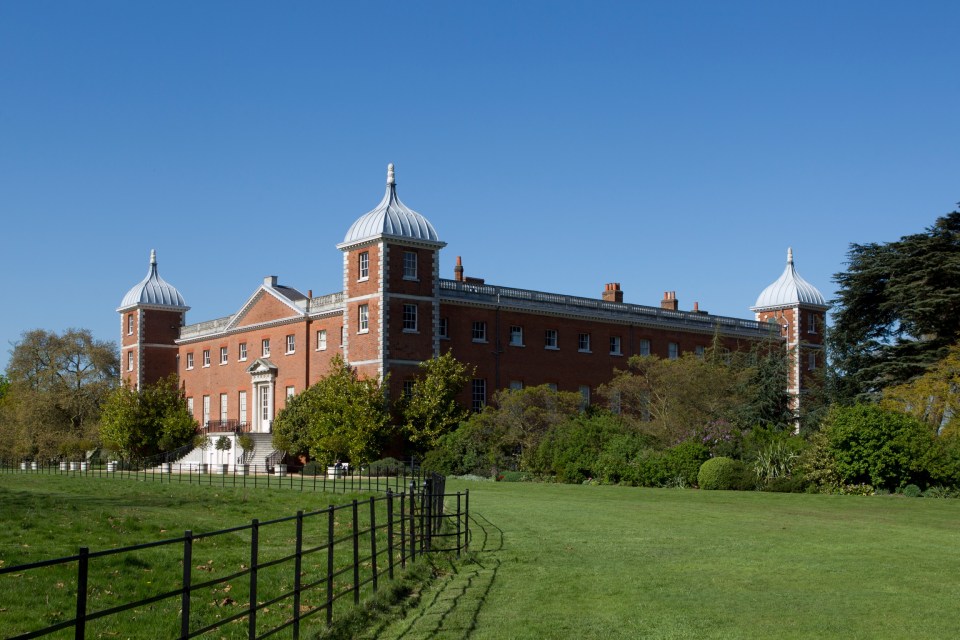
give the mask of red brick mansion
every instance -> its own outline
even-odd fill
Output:
[[[384,199],[350,226],[338,248],[343,254],[343,291],[315,297],[267,276],[232,315],[186,325],[187,304],[177,289],[160,278],[153,252],[147,277],[129,291],[120,304],[122,365],[126,382],[134,388],[174,372],[180,377],[195,418],[203,425],[240,425],[254,433],[270,433],[273,418],[289,397],[324,377],[336,353],[365,376],[389,376],[391,397],[397,397],[414,378],[419,363],[446,351],[477,368],[463,402],[479,410],[497,389],[549,384],[557,389],[580,392],[586,401],[634,354],[652,354],[667,358],[704,351],[718,334],[726,347],[736,349],[770,335],[772,322],[793,354],[790,388],[799,398],[808,372],[823,364],[823,330],[827,305],[819,291],[796,274],[790,251],[785,272],[756,299],[753,320],[718,316],[698,310],[682,311],[674,292],[666,292],[658,307],[625,303],[619,283],[607,284],[597,299],[486,284],[483,280],[465,277],[459,256],[452,280],[439,274],[439,253],[445,246],[431,222],[398,200],[393,165],[389,165]]]

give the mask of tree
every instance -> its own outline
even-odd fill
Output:
[[[188,410],[186,400],[174,374],[151,385],[145,385],[139,390],[134,390],[124,385],[114,390],[104,403],[100,426],[100,439],[106,447],[132,458],[141,458],[172,450],[190,443],[194,436],[198,425]]]
[[[9,455],[49,458],[93,448],[102,403],[119,381],[119,357],[114,343],[95,340],[87,329],[70,329],[61,334],[40,330],[25,332],[13,348],[6,372],[10,387],[3,405],[3,419],[0,423],[0,438]]]
[[[400,412],[404,419],[406,433],[412,443],[422,449],[434,447],[440,437],[451,431],[470,415],[470,411],[459,404],[456,398],[466,385],[472,374],[469,368],[457,360],[448,352],[439,357],[420,363],[421,377],[415,380],[410,395],[400,400]]]
[[[834,280],[839,286],[838,296],[834,301],[834,326],[829,336],[833,362],[840,376],[838,392],[845,401],[874,398],[886,387],[907,382],[926,372],[946,355],[947,348],[960,340],[960,228],[960,211],[955,211],[939,219],[923,233],[905,236],[894,242],[850,245],[847,270],[834,275]]]
[[[892,490],[909,483],[925,486],[930,478],[928,466],[933,445],[933,435],[928,427],[913,417],[873,405],[859,405],[848,407],[836,405],[830,412],[823,427],[827,448],[834,462],[834,468],[845,484],[870,484],[875,487]]]
[[[949,348],[945,357],[927,372],[908,383],[887,387],[883,392],[881,406],[908,414],[926,423],[936,433],[960,434],[960,343]]]
[[[341,356],[337,355],[331,360],[331,370],[328,375],[290,400],[285,408],[279,412],[274,423],[274,446],[291,453],[308,453],[312,457],[327,463],[346,458],[355,466],[368,462],[380,451],[381,442],[387,434],[389,422],[386,399],[383,387],[377,379],[361,379],[354,369],[344,362]]]
[[[544,436],[550,429],[579,415],[582,405],[581,395],[575,392],[557,391],[546,385],[541,385],[517,390],[499,390],[494,397],[494,407],[487,407],[484,412],[492,412],[492,419],[499,430],[506,434],[507,444],[513,447],[517,453],[523,468],[530,462],[526,458],[534,452]]]

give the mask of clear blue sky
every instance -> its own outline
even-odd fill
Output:
[[[335,247],[352,222],[381,199],[387,162],[396,163],[399,197],[433,222],[443,240],[442,275],[449,278],[457,255],[462,255],[467,273],[494,283],[598,298],[605,282],[621,282],[628,302],[657,305],[664,290],[676,290],[682,307],[747,318],[758,293],[782,272],[787,247],[793,245],[800,274],[832,298],[832,274],[843,269],[848,243],[892,240],[922,230],[960,201],[960,54],[957,49],[958,2],[290,2],[56,2],[0,1],[0,259],[5,287],[0,324],[0,369],[6,365],[8,345],[27,329],[85,327],[102,339],[117,340],[120,324],[115,310],[125,292],[145,275],[151,248],[157,248],[161,275],[184,293],[193,323],[234,313],[268,274],[316,296],[342,289],[341,256]]]

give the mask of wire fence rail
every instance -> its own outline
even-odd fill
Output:
[[[309,466],[277,463],[269,465],[225,465],[192,463],[128,461],[121,460],[96,464],[84,462],[18,463],[0,462],[0,474],[8,473],[60,475],[123,479],[242,488],[249,487],[286,488],[303,491],[340,492],[404,492],[411,482],[420,485],[429,475],[414,462],[370,469],[354,469],[344,466],[332,466],[326,469]]]
[[[216,632],[216,637],[259,639],[285,632],[298,640],[303,621],[323,615],[328,626],[335,621],[335,610],[343,613],[375,593],[398,572],[426,554],[440,552],[460,554],[469,546],[469,492],[445,494],[445,477],[428,473],[419,485],[413,482],[399,492],[387,487],[383,495],[266,521],[253,520],[248,524],[205,533],[185,531],[183,536],[97,552],[81,546],[77,555],[0,568],[0,628],[8,639],[27,639],[52,635],[77,638],[121,636],[195,638]],[[37,629],[37,622],[45,618],[50,623]],[[334,605],[350,597],[352,604]],[[144,582],[141,571],[153,579]]]

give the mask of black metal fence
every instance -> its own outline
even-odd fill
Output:
[[[350,597],[354,606],[422,555],[441,551],[459,554],[469,546],[469,492],[445,494],[445,477],[431,474],[419,485],[412,483],[403,491],[388,490],[381,496],[267,521],[254,520],[249,524],[206,533],[187,531],[180,537],[102,551],[81,547],[77,555],[10,567],[0,566],[0,628],[8,638],[26,639],[73,631],[75,639],[102,634],[127,636],[156,637],[193,638],[216,631],[216,637],[267,638],[286,630],[294,640],[300,637],[302,622],[322,615],[327,625],[334,623],[336,604]],[[149,594],[134,600],[123,598],[123,574],[132,568],[149,572],[154,579],[133,589],[136,595]],[[37,610],[45,608],[59,608],[63,618],[40,628],[30,623],[48,618]],[[39,590],[36,596],[22,592],[27,584]],[[60,600],[51,602],[51,594],[62,593]],[[213,555],[221,562],[202,560]],[[15,599],[25,606],[3,602]]]
[[[224,465],[192,463],[121,461],[98,464],[79,462],[36,463],[32,462],[0,463],[0,473],[47,474],[108,478],[232,487],[251,487],[286,488],[302,491],[347,492],[404,492],[411,482],[419,486],[429,475],[414,463],[406,463],[387,468],[377,467],[370,470],[341,467],[321,468],[299,465],[278,464],[272,465]]]

